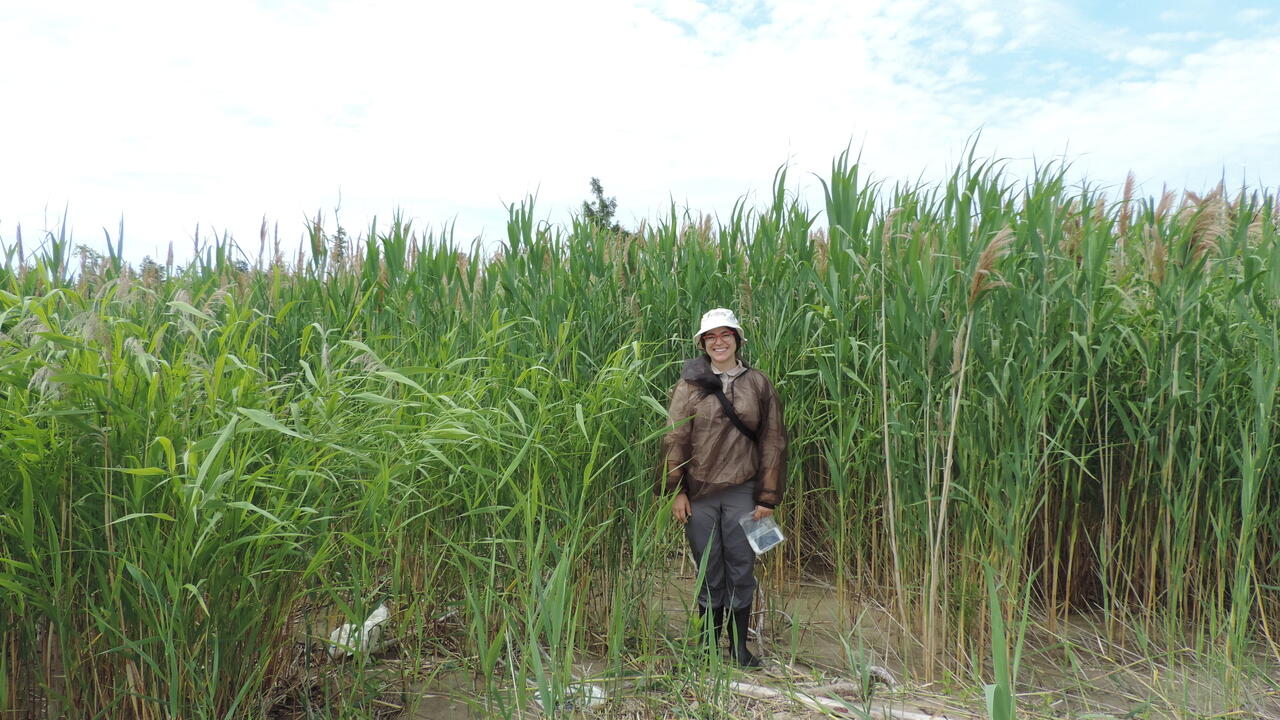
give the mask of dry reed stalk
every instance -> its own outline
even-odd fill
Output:
[[[1280,663],[1280,646],[1270,629],[1272,622],[1268,615],[1265,602],[1260,593],[1256,599],[1256,604],[1260,620],[1259,624],[1263,635],[1267,642],[1268,647],[1275,659]]]
[[[886,309],[885,277],[882,266],[880,280],[880,299],[881,363],[882,437],[884,457],[886,492],[885,513],[888,525],[890,550],[893,564],[893,582],[899,622],[905,625],[907,621],[907,615],[901,558],[897,540],[896,519],[897,511],[893,477],[892,454],[889,440],[890,432],[888,387]],[[886,220],[883,241],[887,243],[892,222],[901,209],[896,207]]]
[[[950,409],[951,413],[947,435],[947,443],[942,463],[942,477],[937,519],[930,542],[930,560],[926,612],[925,649],[930,662],[926,677],[931,679],[938,652],[938,608],[942,546],[946,535],[948,502],[952,484],[952,475],[960,402],[964,389],[967,354],[972,327],[976,300],[984,293],[994,288],[1006,285],[1002,280],[995,280],[995,261],[1005,255],[1011,242],[1012,230],[1006,226],[996,234],[980,255],[972,279],[966,314],[962,321],[962,328],[953,347],[953,371],[957,379],[951,394]]]

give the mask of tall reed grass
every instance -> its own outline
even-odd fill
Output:
[[[1280,261],[1275,196],[1257,190],[1113,199],[1095,187],[1070,187],[1058,166],[1022,180],[972,155],[942,184],[875,183],[844,153],[824,180],[825,223],[791,193],[783,170],[767,207],[738,206],[724,221],[671,212],[632,234],[538,222],[532,200],[511,207],[506,244],[492,256],[394,218],[351,239],[314,222],[309,254],[289,262],[264,227],[256,255],[224,237],[195,245],[192,262],[132,268],[121,260],[122,228],[106,258],[76,253],[69,233],[7,245],[0,291],[0,707],[25,717],[262,717],[308,681],[324,617],[361,618],[383,600],[392,606],[394,633],[413,648],[449,647],[470,658],[489,687],[493,715],[514,715],[533,689],[554,700],[572,683],[574,659],[588,653],[643,673],[662,673],[669,649],[652,589],[681,545],[664,506],[652,497],[656,442],[693,319],[707,306],[735,306],[749,326],[748,360],[776,381],[793,438],[790,494],[780,516],[790,532],[771,583],[811,570],[832,572],[840,596],[881,600],[924,652],[912,661],[921,678],[983,664],[996,617],[1000,693],[1010,693],[1004,620],[1031,604],[1046,629],[1081,611],[1183,643],[1242,668],[1266,655],[1279,660],[1280,538],[1275,397],[1280,383]],[[361,686],[333,686],[331,705],[364,716]]]

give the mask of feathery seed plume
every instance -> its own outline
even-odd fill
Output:
[[[1155,218],[1157,221],[1165,218],[1172,207],[1173,202],[1175,198],[1175,193],[1166,187],[1162,191],[1161,199],[1155,211]]]
[[[1006,254],[1013,238],[1013,233],[1009,227],[1005,227],[996,234],[980,255],[972,280],[968,303],[971,308],[981,294],[995,288],[1010,285],[1001,279],[995,271],[995,262]]]
[[[1124,237],[1129,229],[1131,205],[1135,180],[1134,172],[1130,171],[1126,179],[1123,189],[1117,229],[1119,237],[1119,242],[1122,248],[1124,247]]]

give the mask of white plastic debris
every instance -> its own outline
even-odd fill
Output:
[[[357,653],[364,654],[375,653],[385,647],[383,625],[389,617],[389,611],[385,604],[380,604],[368,617],[361,626],[350,623],[344,624],[331,633],[328,651],[331,658],[347,657]]]
[[[570,711],[594,708],[604,704],[607,700],[607,694],[604,689],[597,685],[590,683],[581,683],[568,686],[558,707],[559,711]],[[539,691],[535,691],[534,699],[540,708],[547,710]]]

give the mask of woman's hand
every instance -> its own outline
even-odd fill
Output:
[[[672,512],[675,519],[682,524],[686,524],[691,516],[691,506],[687,494],[681,492],[676,497],[673,503]]]
[[[753,514],[753,519],[758,521],[773,515],[774,510],[763,506],[757,505]]]

